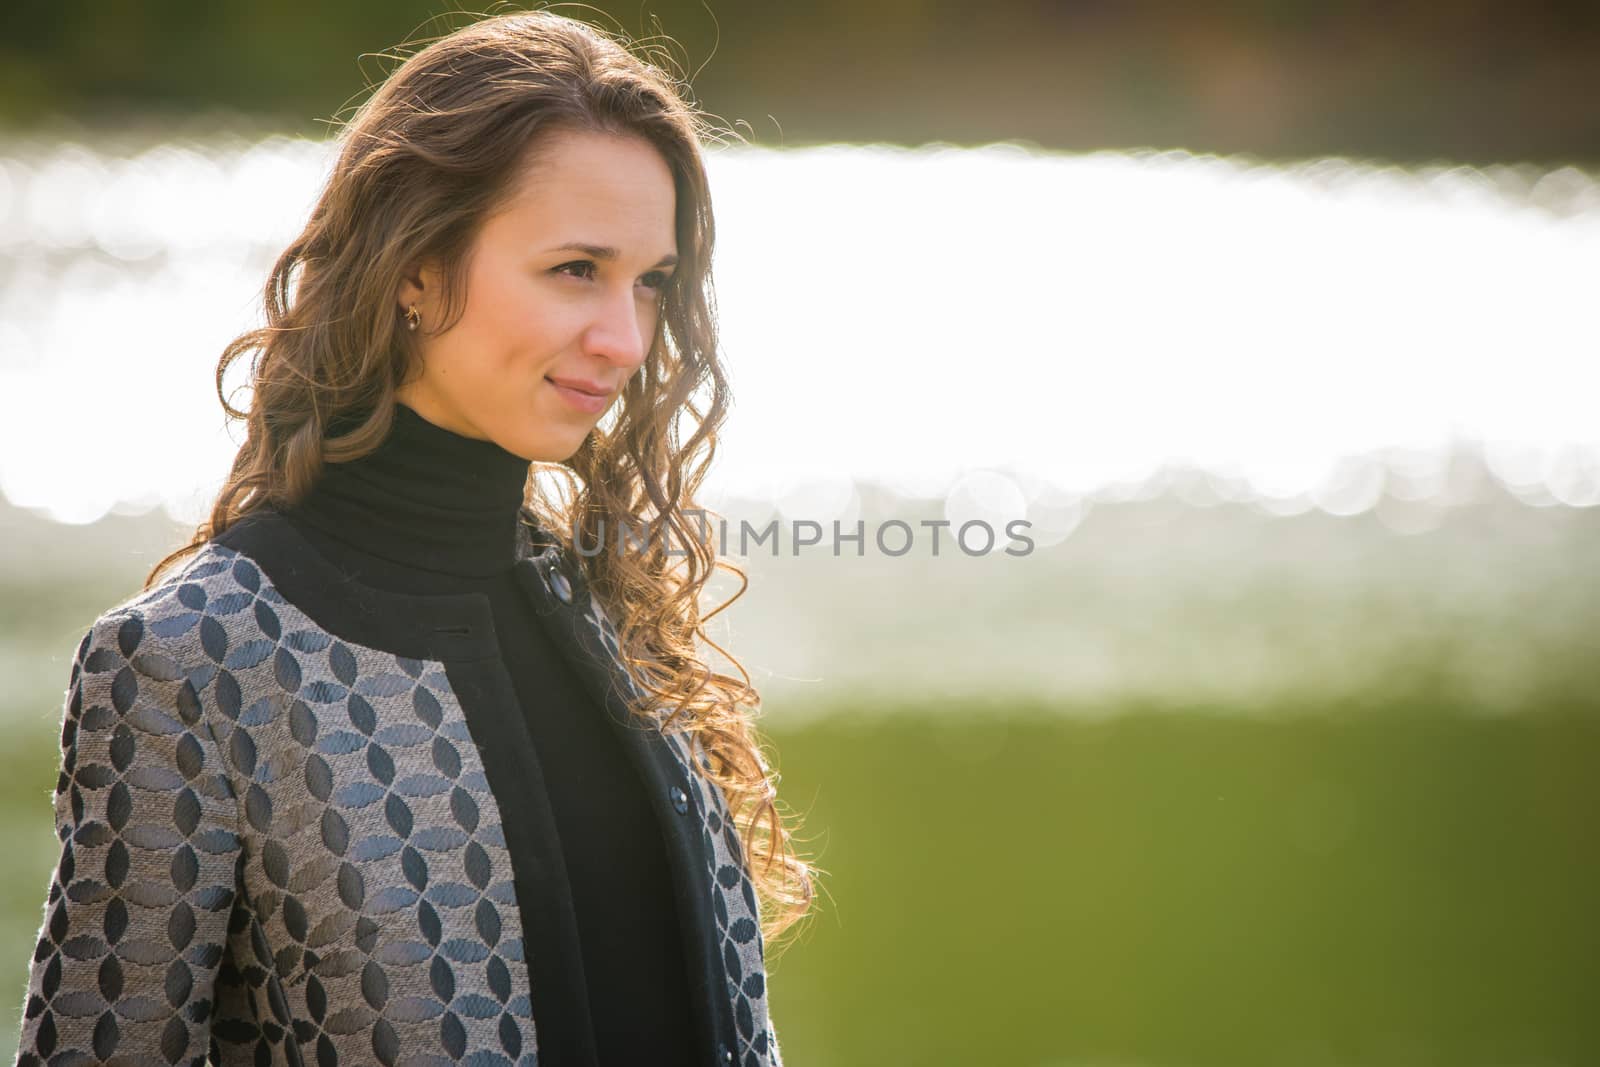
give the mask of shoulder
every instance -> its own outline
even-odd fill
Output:
[[[80,641],[74,659],[74,681],[80,672],[95,675],[123,672],[124,685],[143,678],[155,682],[187,682],[200,689],[234,649],[263,636],[267,621],[257,605],[274,594],[251,559],[237,550],[211,540],[166,573],[154,584],[97,615]]]
[[[217,646],[205,610],[216,609],[217,578],[235,562],[229,555],[203,549],[150,587],[99,614],[83,635],[74,654],[61,723],[61,772],[56,790],[59,817],[79,819],[86,803],[106,803],[110,827],[118,826],[110,811],[154,825],[165,825],[153,805],[161,797],[186,797],[195,812],[225,827],[234,813],[233,791],[203,695],[217,677],[218,667],[205,648]],[[198,847],[227,852],[232,836],[220,830],[217,836],[196,839]],[[168,841],[165,831],[151,830],[142,839]]]

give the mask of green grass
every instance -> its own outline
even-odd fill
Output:
[[[1600,862],[1592,820],[1599,807],[1600,724],[1577,714],[1470,720],[1445,709],[1403,708],[1381,715],[1265,720],[1135,713],[1098,722],[1071,721],[1046,709],[896,716],[841,707],[837,716],[773,733],[787,803],[804,811],[807,845],[830,873],[816,916],[772,963],[772,1001],[787,1059],[796,1064],[1486,1064],[1594,1062],[1600,1041],[1591,1001],[1600,980],[1600,925],[1595,918]]]
[[[828,870],[814,916],[771,962],[773,1008],[790,1064],[1219,1064],[1576,1064],[1593,1062],[1600,1038],[1589,1001],[1600,984],[1600,855],[1592,822],[1599,805],[1600,718],[1576,710],[1477,720],[1432,706],[1266,720],[1137,709],[1092,722],[1043,706],[893,709],[840,707],[772,731],[786,805],[805,814],[801,846]],[[54,779],[54,735],[36,730],[0,756],[0,840],[11,862],[0,910],[0,947],[15,1015],[52,860],[48,794]],[[0,1037],[14,1043],[14,1018]]]

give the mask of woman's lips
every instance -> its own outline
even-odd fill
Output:
[[[550,378],[546,378],[556,392],[569,404],[581,412],[592,414],[602,412],[610,402],[612,397],[611,393],[597,394],[567,385]]]

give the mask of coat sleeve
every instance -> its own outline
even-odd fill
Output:
[[[203,721],[194,683],[135,608],[121,608],[98,618],[76,650],[62,715],[60,773],[54,793],[54,820],[60,847],[32,960],[22,1016],[17,1064],[116,1062],[199,1064],[208,1056],[214,985],[225,950],[229,915],[235,899],[238,807],[215,739]]]
[[[770,1006],[767,1026],[768,1054],[771,1067],[783,1067],[783,1062],[778,1042],[775,1023],[770,1016]]]

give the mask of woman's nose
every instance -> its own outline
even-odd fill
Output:
[[[592,352],[618,365],[633,369],[645,360],[652,337],[645,331],[650,322],[633,292],[608,298],[601,306],[596,320],[591,325],[588,332],[588,345]]]

